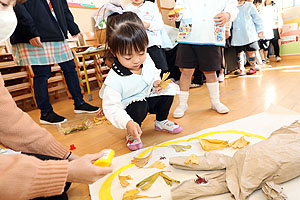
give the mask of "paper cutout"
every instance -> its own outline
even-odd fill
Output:
[[[127,187],[129,185],[131,184],[126,180],[132,180],[132,177],[130,175],[126,176],[120,176],[119,174],[119,180],[122,187]]]
[[[122,200],[132,200],[140,198],[157,198],[162,196],[149,197],[147,196],[137,195],[140,191],[137,189],[132,189],[134,190],[126,191],[123,195],[123,196]]]
[[[149,155],[147,157],[143,158],[137,158],[135,156],[133,160],[131,160],[131,163],[136,165],[137,167],[142,168],[148,163],[152,155],[152,150]]]
[[[111,124],[107,119],[105,116],[101,116],[103,117],[98,118],[100,117],[95,117],[93,118],[94,124],[98,125],[102,124],[106,122],[107,124]]]
[[[151,168],[164,169],[166,167],[165,164],[159,161],[156,161],[156,162],[146,168]]]
[[[185,149],[190,149],[191,147],[191,145],[185,145],[187,146],[181,145],[171,145],[175,150],[177,152],[183,152],[187,150]]]
[[[159,176],[163,177],[164,181],[169,185],[172,186],[173,182],[180,183],[180,181],[173,179],[169,177],[163,173],[164,171],[160,171],[162,172],[158,172],[146,178],[137,184],[136,187],[140,187],[142,190],[146,190],[150,187],[152,186],[152,185],[156,180]],[[165,171],[165,172],[169,172],[170,171]]]
[[[229,146],[235,149],[240,149],[244,147],[249,145],[250,143],[249,141],[245,140],[244,136],[241,137],[241,138],[233,142],[228,144],[228,146]]]
[[[174,15],[179,12],[179,11],[183,9],[184,8],[179,8],[171,10],[168,14],[170,17],[170,15]]]
[[[197,178],[195,181],[195,183],[200,184],[205,184],[209,182],[204,178],[203,178],[196,174]]]
[[[221,150],[227,147],[228,147],[228,142],[223,140],[213,139],[199,139],[199,141],[201,145],[203,150],[207,151],[216,150]]]
[[[199,165],[199,159],[197,155],[193,154],[191,154],[185,162],[185,164],[187,164],[192,163],[190,164],[194,165],[192,164]]]
[[[168,78],[169,77],[170,73],[171,72],[166,72],[165,74],[164,72],[160,85],[159,85],[163,90],[166,86],[167,87],[171,80],[166,78]]]

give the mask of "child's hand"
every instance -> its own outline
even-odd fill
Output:
[[[157,80],[155,81],[154,81],[153,86],[153,88],[154,86],[153,91],[159,92],[163,89],[160,87],[161,80]]]
[[[261,40],[263,38],[263,34],[265,33],[261,32],[260,32],[259,31],[258,36]]]
[[[145,29],[149,29],[150,25],[150,23],[143,21],[143,26],[144,24]]]
[[[97,117],[103,116],[104,114],[103,109],[101,107],[100,109],[96,114]]]
[[[230,32],[231,31],[227,30],[225,32],[225,37],[227,40],[230,36]]]
[[[131,120],[131,121],[128,122],[126,126],[128,134],[136,138],[138,142],[141,142],[140,137],[142,133],[142,131],[139,125],[140,124],[138,124],[135,122]]]
[[[231,16],[230,13],[226,12],[222,12],[218,14],[213,18],[215,19],[214,22],[216,22],[216,25],[221,26],[221,27],[225,25],[230,19]]]
[[[168,15],[168,20],[170,21],[174,21],[178,19],[179,15],[178,11],[177,13],[176,13],[172,15]]]

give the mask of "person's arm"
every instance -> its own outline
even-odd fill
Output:
[[[10,148],[16,151],[21,151],[31,153],[42,154],[56,157],[63,158],[69,153],[67,149],[54,138],[46,129],[42,128],[31,119],[30,116],[17,107],[14,101],[11,96],[7,90],[4,86],[4,82],[0,74],[0,138],[0,144]]]
[[[68,161],[64,160],[58,161],[42,161],[34,157],[21,154],[15,155],[0,155],[0,193],[1,199],[12,200],[21,200],[30,199],[38,197],[51,196],[58,195],[62,193],[64,189],[67,180],[68,170]]]
[[[80,30],[78,26],[74,21],[74,18],[69,8],[66,0],[61,0],[61,2],[63,6],[64,11],[67,23],[68,29],[71,35],[74,36],[79,34],[80,32]]]
[[[263,33],[264,28],[263,25],[263,21],[258,12],[255,6],[253,5],[251,5],[251,9],[250,14],[252,18],[256,28],[256,31],[258,34]]]
[[[64,191],[65,183],[68,182],[74,182],[87,184],[91,184],[106,174],[112,172],[112,167],[99,167],[93,164],[96,160],[103,156],[103,152],[85,155],[73,161],[69,162],[65,160],[53,160],[43,161],[31,156],[21,154],[15,155],[0,155],[0,195],[1,199],[10,200],[22,200],[59,195]]]
[[[40,34],[37,29],[35,25],[34,21],[29,13],[25,7],[24,4],[20,3],[17,3],[14,8],[13,8],[17,18],[18,22],[18,28],[21,30],[25,37],[28,37],[29,39],[37,37],[40,37]]]
[[[238,6],[238,2],[235,0],[228,0],[226,4],[226,6],[224,10],[224,12],[228,12],[230,14],[230,18],[229,21],[233,22],[236,18],[239,11],[237,7]]]
[[[127,114],[126,110],[124,110],[122,103],[121,104],[122,99],[121,95],[111,87],[105,85],[105,88],[103,94],[103,98],[102,105],[103,111],[106,117],[116,128],[125,129],[126,129],[127,124],[129,121],[133,121],[131,117]]]
[[[148,23],[150,24],[148,30],[153,31],[159,31],[163,29],[164,23],[160,12],[159,11],[158,7],[156,3],[151,3],[152,5],[151,4],[151,9],[152,9],[154,14],[154,18]]]

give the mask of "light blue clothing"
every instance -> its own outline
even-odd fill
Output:
[[[124,109],[133,102],[142,101],[149,97],[160,95],[171,95],[175,96],[177,92],[177,88],[170,84],[158,94],[152,91],[154,81],[160,80],[160,73],[161,71],[156,68],[154,63],[148,53],[146,59],[143,65],[142,71],[141,75],[135,74],[128,75],[124,76],[120,76],[115,70],[111,69],[109,72],[99,93],[99,97],[103,99],[104,93],[107,87],[111,88],[115,91],[121,95],[121,101]],[[117,69],[115,62],[112,67]]]
[[[253,3],[247,2],[245,2],[244,5],[238,6],[239,12],[237,18],[233,21],[233,25],[231,45],[234,46],[243,46],[254,42],[259,40],[258,35],[259,32],[263,32],[264,28],[263,27],[263,22],[260,16],[259,15],[257,10]]]

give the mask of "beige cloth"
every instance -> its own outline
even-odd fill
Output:
[[[280,186],[276,184],[272,181],[270,182],[268,182],[264,184],[262,188],[263,192],[264,193],[266,198],[268,199],[266,200],[283,200],[287,199],[286,195],[283,192],[283,188]]]
[[[198,197],[202,197],[214,195],[221,194],[229,192],[227,186],[225,179],[226,179],[226,175],[224,170],[219,171],[202,175],[200,176],[205,178],[208,182],[207,184],[199,184],[195,183],[196,177],[195,175],[195,179],[187,180],[183,182],[179,185],[171,189],[172,200],[188,200],[193,199]]]
[[[206,152],[203,156],[199,156],[199,165],[191,164],[192,163],[185,164],[186,159],[187,161],[188,156],[181,156],[173,157],[169,159],[169,164],[175,168],[186,170],[196,171],[205,170],[214,170],[225,169],[227,165],[229,165],[232,158],[228,156],[221,154],[210,152]]]
[[[279,184],[290,180],[296,177],[300,176],[300,122],[295,122],[288,127],[284,127],[272,133],[272,135],[266,140],[237,151],[233,157],[231,165],[226,168],[226,180],[229,190],[237,200],[244,200],[253,192],[257,189],[262,187],[266,183],[272,181],[276,184]]]
[[[42,196],[54,196],[62,193],[64,188],[67,177],[68,161],[64,160],[58,161],[42,161],[31,156],[23,155],[4,155],[0,154],[0,199],[11,200],[30,199]],[[1,74],[0,75],[0,144],[14,150],[47,155],[62,158],[68,153],[68,150],[53,137],[47,130],[42,128],[37,124],[25,113],[17,107],[11,96],[5,87]]]
[[[226,176],[219,174],[221,176],[216,176],[209,181],[213,187],[208,187],[208,185],[200,185],[195,183],[194,179],[185,181],[171,190],[173,200],[180,199],[191,199],[204,196],[215,195],[223,193],[229,190],[237,200],[244,200],[256,190],[262,188],[266,198],[271,199],[283,200],[286,198],[277,184],[279,184],[300,176],[300,122],[295,122],[289,126],[284,127],[273,132],[269,138],[263,141],[239,150],[235,153],[232,159],[223,155],[213,154],[207,154],[203,157],[199,157],[200,165],[185,165],[184,162],[187,157],[180,157],[170,158],[170,163],[173,167],[186,170],[203,170],[222,169],[226,167]]]

